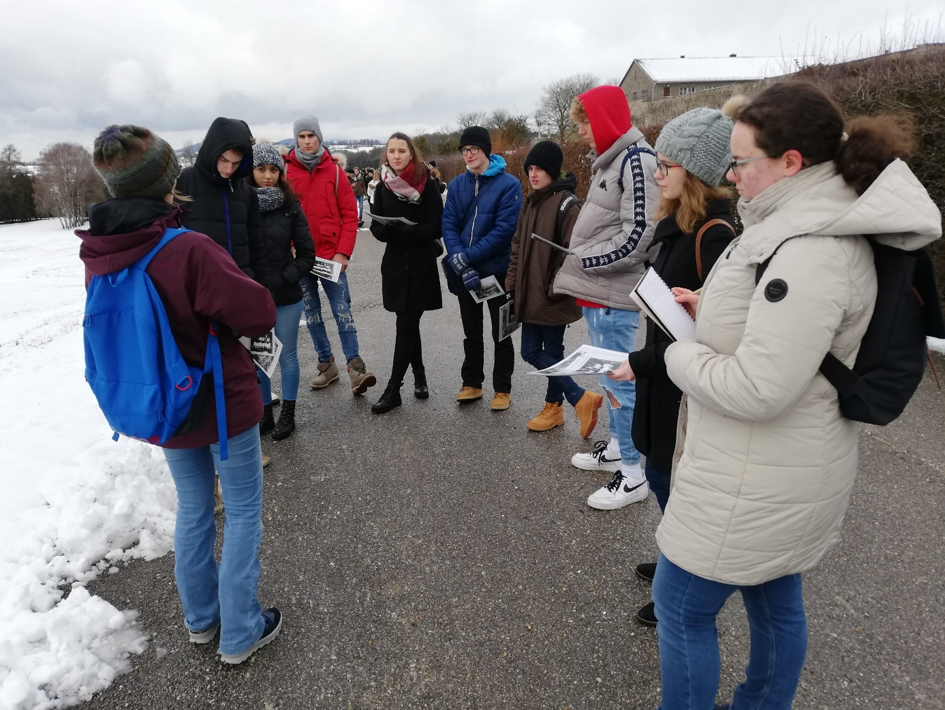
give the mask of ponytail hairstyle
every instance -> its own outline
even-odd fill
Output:
[[[429,170],[421,154],[410,137],[402,132],[394,132],[385,144],[383,163],[384,165],[387,161],[386,155],[387,147],[392,139],[397,139],[405,141],[411,156],[411,164],[413,165],[414,177],[417,182],[422,175],[424,182],[429,178]]]
[[[836,161],[838,171],[858,194],[862,194],[895,158],[907,159],[914,149],[914,128],[911,118],[905,115],[887,115],[857,118],[850,122],[848,134],[844,134],[844,120],[839,106],[821,89],[807,82],[787,81],[767,88],[733,117],[737,120],[756,129],[755,142],[768,155],[779,157],[789,150],[796,150],[802,155],[804,168],[830,161]]]

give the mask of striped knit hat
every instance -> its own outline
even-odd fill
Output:
[[[181,171],[175,152],[168,143],[145,128],[133,125],[110,125],[95,139],[93,153],[93,165],[102,178],[111,194],[117,198],[162,198],[172,190]]]

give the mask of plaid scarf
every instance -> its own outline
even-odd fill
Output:
[[[260,212],[267,212],[277,209],[283,205],[285,201],[285,194],[281,188],[277,186],[261,188],[254,188],[258,198],[260,208]]]
[[[381,166],[381,179],[387,187],[398,199],[411,203],[418,203],[428,178],[423,171],[417,171],[415,165],[412,161],[398,177],[387,163]]]

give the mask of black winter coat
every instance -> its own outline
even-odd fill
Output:
[[[375,238],[387,244],[381,266],[383,303],[385,310],[396,312],[435,310],[443,307],[439,273],[434,248],[434,241],[442,236],[441,228],[443,208],[442,198],[434,181],[429,178],[418,203],[412,204],[400,199],[381,181],[376,188],[372,214],[393,217],[403,217],[417,223],[413,226],[382,225],[378,222],[371,222],[371,232]]]
[[[672,340],[653,321],[648,321],[645,346],[640,350],[629,354],[629,362],[636,376],[636,397],[631,430],[634,445],[659,472],[671,473],[673,454],[675,450],[677,422],[682,393],[667,375],[664,358],[665,352]],[[734,231],[725,225],[714,225],[705,231],[701,241],[702,279],[698,275],[695,250],[696,236],[703,223],[716,219],[722,219],[732,225],[731,200],[721,199],[709,203],[705,220],[697,225],[691,233],[683,234],[677,225],[675,216],[666,217],[657,224],[652,245],[660,244],[660,250],[652,266],[668,286],[696,290],[700,288],[717,260],[735,236]]]
[[[269,287],[276,306],[290,305],[299,302],[303,297],[300,280],[311,271],[315,261],[315,251],[307,220],[297,199],[284,204],[278,208],[262,213],[262,230],[268,269],[270,273]],[[292,253],[293,245],[295,249],[295,257]]]
[[[252,136],[245,122],[221,117],[214,120],[198,153],[194,166],[183,170],[176,184],[176,190],[194,201],[182,204],[183,226],[209,236],[229,252],[241,270],[258,282],[268,286],[268,272],[262,236],[260,212],[256,194],[244,180],[252,171]],[[230,178],[222,178],[217,171],[217,162],[220,155],[230,149],[239,150],[244,156],[240,165]]]

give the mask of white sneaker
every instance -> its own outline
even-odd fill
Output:
[[[572,465],[579,469],[591,471],[601,471],[616,472],[620,471],[621,459],[618,452],[617,458],[612,458],[608,456],[608,442],[604,441],[597,441],[594,446],[594,451],[587,453],[580,453],[573,455],[571,461]]]
[[[618,509],[635,502],[646,500],[649,491],[646,479],[638,482],[625,478],[622,472],[617,471],[610,483],[589,496],[587,503],[590,507],[600,510],[609,510]]]

